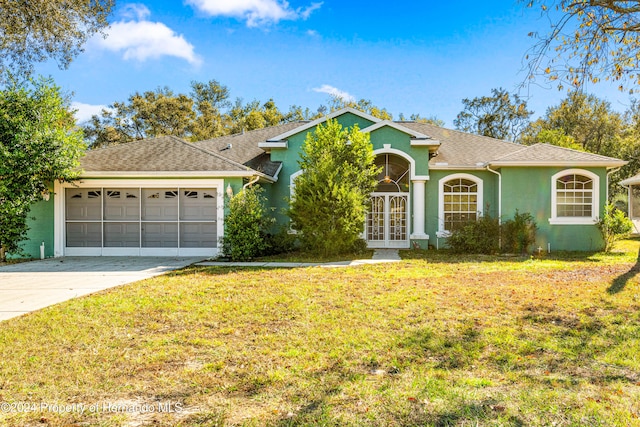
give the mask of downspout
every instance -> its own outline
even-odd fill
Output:
[[[498,175],[499,182],[498,195],[498,216],[499,224],[501,224],[502,208],[502,178],[501,173],[498,172],[492,169],[491,169],[489,164],[488,165],[487,163],[486,170],[495,174]]]
[[[492,169],[491,169],[489,164],[487,164],[486,169],[490,172],[495,174],[498,175],[499,184],[498,189],[498,224],[501,225],[502,207],[502,177],[501,173],[498,172]],[[502,237],[500,232],[499,235],[499,248],[502,249]]]
[[[247,184],[243,185],[242,191],[243,189],[243,191],[248,187],[252,185],[257,182],[260,178],[259,176],[254,176]]]

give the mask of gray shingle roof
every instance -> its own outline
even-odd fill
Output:
[[[596,163],[611,164],[620,163],[620,166],[627,163],[618,159],[596,154],[584,152],[548,144],[539,143],[531,146],[524,147],[520,150],[495,159],[492,163],[497,165],[506,164],[516,164],[521,163],[525,164],[536,163],[540,164],[557,162],[581,164],[587,165]]]
[[[136,171],[151,172],[171,172],[222,171],[229,172],[248,171],[248,167],[175,137],[169,136],[136,141],[95,150],[87,151],[86,155],[80,161],[82,169],[86,172],[132,172]]]
[[[281,125],[251,131],[240,134],[230,135],[212,139],[195,142],[194,145],[205,149],[252,168],[253,169],[266,174],[272,176],[276,173],[280,166],[280,162],[271,162],[269,157],[264,150],[258,147],[258,143],[266,141],[274,137],[304,125],[307,122],[294,122]]]
[[[494,159],[517,151],[522,149],[521,145],[492,138],[462,132],[424,123],[407,122],[402,125],[427,135],[436,140],[440,141],[440,146],[437,151],[437,155],[432,158],[429,163],[430,167],[436,169],[439,167],[478,167],[478,163],[485,164]]]
[[[436,169],[440,167],[477,167],[488,164],[499,166],[514,165],[568,165],[621,166],[627,163],[621,160],[601,155],[583,152],[547,144],[540,143],[530,146],[526,146],[496,139],[443,128],[430,124],[407,122],[402,125],[425,134],[434,139],[439,140],[441,144],[437,151],[437,155],[432,158],[429,163],[431,168]]]
[[[281,167],[280,162],[272,162],[269,155],[257,144],[307,126],[308,122],[293,122],[277,126],[191,143],[169,136],[144,140],[88,151],[85,157],[81,159],[81,167],[88,172],[260,172],[273,178]],[[401,122],[402,126],[441,142],[436,154],[429,162],[430,168],[479,168],[489,164],[497,166],[542,165],[622,166],[626,161],[545,144],[525,146],[509,142],[448,129],[425,123]]]

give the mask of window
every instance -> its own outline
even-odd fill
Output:
[[[439,212],[440,224],[440,231],[450,232],[468,222],[477,220],[478,216],[482,214],[482,180],[472,175],[464,174],[454,174],[441,179],[439,182],[440,200]]]
[[[552,178],[552,216],[550,219],[550,224],[591,224],[596,221],[599,214],[598,207],[598,197],[599,177],[591,172],[583,170],[568,170],[555,174]]]

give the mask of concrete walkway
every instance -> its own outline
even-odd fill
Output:
[[[141,257],[64,257],[0,266],[0,320],[5,320],[73,298],[93,293],[98,291],[152,277],[196,263],[203,258]]]
[[[317,267],[322,267],[331,268],[383,263],[393,262],[397,262],[401,260],[397,249],[375,249],[372,259],[363,259],[359,260],[319,263],[289,262],[246,262],[208,261],[196,263],[197,266],[237,267],[281,268]]]

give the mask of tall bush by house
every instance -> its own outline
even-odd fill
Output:
[[[23,81],[10,80],[0,91],[0,261],[4,261],[7,254],[22,254],[20,243],[27,237],[29,213],[32,205],[48,195],[51,184],[55,181],[71,181],[79,175],[79,160],[85,149],[81,133],[77,128],[68,101],[51,79],[39,79]]]
[[[613,204],[609,203],[605,207],[604,215],[599,220],[597,224],[604,241],[604,252],[610,252],[613,248],[615,242],[629,235],[633,228],[633,222],[625,215],[623,211],[616,209]]]
[[[521,214],[517,209],[512,220],[510,219],[501,224],[501,251],[507,253],[523,254],[528,252],[530,246],[534,244],[536,239],[537,225],[532,215],[527,212]]]
[[[511,253],[525,254],[531,245],[535,243],[537,227],[535,221],[530,213],[520,213],[516,210],[514,217],[501,224],[498,219],[487,214],[460,226],[452,231],[447,243],[450,249],[456,253],[480,254]]]
[[[309,251],[325,255],[342,253],[351,251],[362,246],[359,242],[364,229],[365,216],[370,195],[377,183],[376,176],[379,171],[374,162],[375,158],[368,134],[361,133],[357,125],[345,130],[336,120],[329,120],[323,125],[318,125],[314,133],[309,133],[302,148],[300,166],[303,173],[294,180],[295,187],[289,211],[293,229],[297,230],[303,248]]]
[[[250,260],[263,254],[268,248],[267,234],[274,220],[268,216],[262,189],[258,184],[244,189],[239,193],[228,200],[228,214],[225,218],[225,234],[222,240],[222,250],[224,255],[234,261],[243,261]]]
[[[488,214],[483,215],[475,221],[471,221],[454,229],[447,241],[449,248],[456,253],[485,254],[491,254],[499,252],[499,243],[500,227],[498,219]]]

